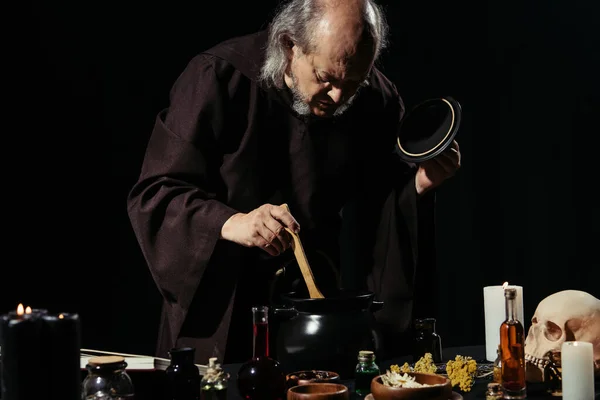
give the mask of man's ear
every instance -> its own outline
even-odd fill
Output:
[[[294,55],[294,50],[295,44],[291,38],[289,36],[285,35],[281,40],[282,40],[283,47],[286,53],[286,56],[288,60],[292,59]]]

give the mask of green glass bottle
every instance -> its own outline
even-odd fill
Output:
[[[361,350],[358,355],[358,363],[355,369],[355,393],[364,396],[371,392],[370,388],[372,379],[381,374],[378,366],[375,362],[375,355],[373,351],[365,350]]]

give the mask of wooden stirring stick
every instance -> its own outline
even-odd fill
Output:
[[[286,227],[286,231],[291,235],[293,240],[292,247],[297,261],[309,292],[310,298],[324,298],[323,294],[320,291],[317,287],[315,283],[313,274],[309,264],[301,242],[299,236],[290,229]],[[286,211],[290,212],[288,205],[284,203],[282,206]]]

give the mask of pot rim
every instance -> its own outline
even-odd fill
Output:
[[[284,301],[288,301],[295,310],[300,313],[338,313],[356,311],[364,311],[368,310],[372,307],[375,295],[374,292],[363,290],[340,290],[340,295],[322,298],[299,297],[296,296],[296,292],[289,292],[281,295]]]

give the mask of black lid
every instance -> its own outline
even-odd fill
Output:
[[[193,361],[195,356],[195,348],[191,347],[182,347],[178,348],[172,348],[169,352],[169,354],[172,360],[177,361]]]
[[[399,156],[407,162],[418,163],[434,158],[446,149],[453,141],[461,122],[461,105],[451,97],[427,99],[411,109],[402,120],[398,129],[397,142]]]

